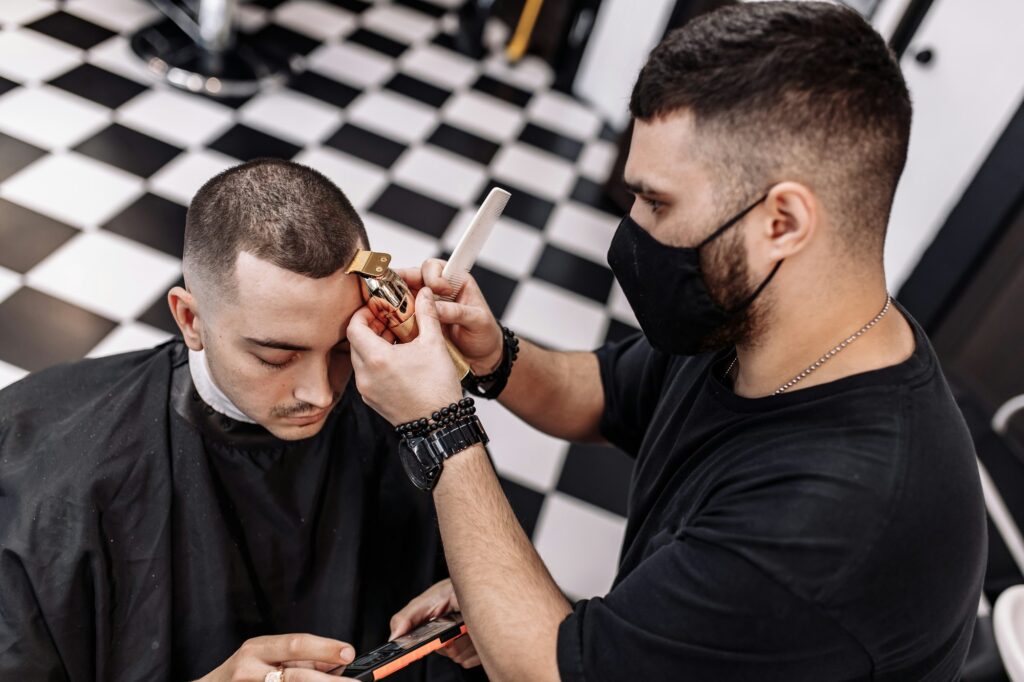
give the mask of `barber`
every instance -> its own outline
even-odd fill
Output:
[[[957,680],[971,638],[985,561],[985,518],[971,441],[925,333],[887,292],[882,250],[893,194],[906,157],[912,106],[899,67],[882,39],[859,15],[838,5],[812,2],[741,3],[709,13],[670,34],[650,55],[629,102],[635,125],[624,179],[637,198],[613,238],[607,259],[644,333],[593,352],[551,352],[502,330],[472,279],[452,303],[434,300],[451,292],[437,260],[402,274],[417,295],[419,339],[394,347],[374,333],[368,311],[357,312],[348,329],[358,386],[365,401],[401,430],[403,459],[418,486],[432,490],[451,577],[416,599],[392,620],[395,635],[443,611],[460,607],[472,636],[447,652],[468,666],[480,662],[493,680]],[[617,576],[608,595],[571,603],[564,597],[513,515],[483,446],[486,433],[463,394],[445,351],[446,333],[482,378],[474,393],[493,398],[540,431],[568,440],[613,443],[635,458],[626,531]]]

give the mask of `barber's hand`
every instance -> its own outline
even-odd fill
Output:
[[[459,605],[450,578],[437,583],[415,598],[400,611],[393,616],[390,622],[391,632],[389,641],[401,636],[425,622],[459,609]],[[467,633],[436,652],[450,658],[464,668],[477,667],[481,662],[471,638]]]
[[[438,317],[443,325],[454,325],[447,329],[451,341],[461,351],[476,375],[485,375],[494,371],[501,361],[503,348],[503,337],[500,326],[490,309],[477,283],[471,276],[467,277],[454,302],[438,301],[436,306]],[[429,259],[421,267],[396,270],[414,292],[423,286],[429,287],[439,297],[449,296],[453,288],[441,274],[446,262],[438,259]]]
[[[306,634],[287,634],[252,638],[248,640],[228,659],[220,666],[202,678],[199,682],[264,682],[267,674],[283,667],[282,682],[339,682],[338,674],[328,675],[325,671],[351,663],[355,655],[353,647],[345,642]]]
[[[412,342],[394,345],[379,336],[373,325],[375,319],[367,307],[363,307],[354,314],[348,326],[347,337],[350,343],[352,363],[359,392],[365,402],[393,425],[431,416],[432,412],[462,399],[461,385],[448,351],[438,318],[433,293],[429,287],[422,287],[416,296],[415,313],[419,334]]]

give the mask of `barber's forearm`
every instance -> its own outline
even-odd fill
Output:
[[[571,609],[516,519],[482,447],[475,446],[447,461],[434,495],[447,562],[457,596],[475,645],[490,679],[500,682],[507,680],[555,681],[559,679],[556,654],[558,628]]]
[[[596,355],[590,352],[564,352],[548,350],[521,339],[519,358],[515,364],[508,384],[500,396],[500,402],[530,425],[552,436],[578,442],[599,441],[598,425],[604,405],[604,396]]]

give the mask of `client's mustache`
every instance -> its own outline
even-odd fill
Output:
[[[271,416],[283,418],[294,417],[300,417],[320,413],[322,409],[308,403],[303,402],[287,406],[279,406],[272,409]],[[337,403],[341,396],[341,392],[334,392],[332,400],[332,406]]]

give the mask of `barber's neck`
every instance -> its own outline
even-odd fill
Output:
[[[737,347],[737,367],[733,373],[735,393],[745,397],[760,397],[770,395],[848,337],[854,334],[879,314],[885,303],[888,290],[880,267],[877,272],[830,274],[802,278],[800,271],[783,276],[784,266],[772,286],[777,285],[760,326],[760,337]],[[895,364],[909,357],[914,348],[913,332],[905,319],[894,305],[875,326],[788,390],[790,392],[833,381],[843,377]]]

